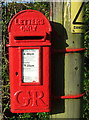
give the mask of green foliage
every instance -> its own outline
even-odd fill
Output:
[[[84,45],[86,49],[85,56],[85,62],[84,60],[85,65],[84,70],[85,70],[84,75],[85,80],[84,81],[84,89],[86,93],[86,95],[84,97],[85,102],[84,107],[84,118],[87,118],[88,120],[89,116],[89,3],[88,1],[85,5],[85,16],[84,20],[85,18],[84,22],[85,20],[86,30],[85,34],[84,39],[85,37]]]
[[[9,88],[10,88],[9,78],[8,73],[9,75],[8,64],[8,52],[6,46],[6,45],[8,42],[8,32],[7,27],[9,23],[11,18],[18,12],[22,10],[28,9],[32,9],[37,10],[43,13],[48,19],[49,17],[49,4],[45,2],[46,3],[41,2],[43,3],[38,2],[34,3],[19,3],[14,2],[10,3],[6,4],[8,5],[3,4],[2,7],[2,21],[3,19],[2,26],[2,39],[3,37],[2,46],[3,50],[2,55],[2,63],[3,61],[2,67],[2,71],[3,87],[3,94],[2,98],[3,106],[3,120],[34,120],[48,120],[49,118],[49,113],[22,113],[24,114],[18,113],[11,113],[10,110],[10,92]],[[85,69],[84,76],[85,77],[84,84],[84,89],[86,93],[86,95],[84,97],[85,103],[84,108],[84,112],[83,117],[88,119],[89,117],[89,3],[88,1],[85,5],[85,15],[84,19],[86,27],[85,37],[84,45],[86,49],[85,56],[85,64],[84,71]]]
[[[42,113],[37,113],[38,117],[39,115],[39,120],[49,120],[49,115],[48,117],[49,113],[44,113],[46,112]]]
[[[2,54],[2,71],[3,87],[3,94],[2,98],[3,106],[3,120],[19,120],[23,119],[24,120],[48,120],[49,117],[48,116],[49,113],[21,113],[23,114],[17,113],[18,114],[14,113],[11,113],[10,110],[10,89],[9,91],[10,87],[9,77],[8,62],[8,51],[6,47],[6,43],[7,45],[9,41],[8,38],[8,25],[12,17],[18,12],[22,10],[31,9],[37,10],[41,12],[48,18],[49,16],[49,3],[38,2],[34,3],[21,3],[11,2],[13,3],[8,3],[7,6],[4,2],[2,5],[2,39],[3,37],[2,44],[2,51],[3,49]]]

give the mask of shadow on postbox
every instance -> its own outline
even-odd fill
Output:
[[[7,44],[7,46],[9,50],[9,61],[10,81],[10,98],[11,108],[11,112],[16,113],[21,113],[40,112],[49,112],[50,110],[50,48],[51,44],[50,39],[51,27],[49,22],[45,16],[41,13],[39,11],[33,10],[25,10],[18,12],[11,20],[8,27],[9,35],[9,44]]]

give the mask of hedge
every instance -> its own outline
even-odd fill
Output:
[[[11,113],[10,110],[10,91],[9,89],[10,85],[9,78],[8,73],[9,75],[8,64],[8,52],[6,46],[6,45],[9,41],[8,40],[8,32],[7,27],[10,20],[16,13],[22,10],[28,9],[32,9],[40,11],[48,18],[49,18],[49,3],[39,3],[41,2],[35,3],[19,3],[14,2],[10,3],[7,4],[3,3],[2,4],[2,39],[3,37],[2,44],[2,74],[3,86],[2,97],[3,113],[3,120],[14,120],[14,119],[18,120],[22,119],[38,120],[48,120],[49,118],[49,113],[22,113],[24,114],[16,113]],[[86,94],[85,95],[83,98],[84,100],[84,109],[83,118],[89,118],[89,2],[88,2],[86,3],[85,4],[85,13],[84,20],[86,28],[85,30],[84,39],[84,46],[86,49],[84,56],[85,56],[84,65],[84,90]]]

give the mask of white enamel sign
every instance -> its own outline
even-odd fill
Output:
[[[22,52],[22,67],[23,81],[25,83],[39,82],[39,49],[24,49]]]

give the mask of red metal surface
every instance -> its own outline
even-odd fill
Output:
[[[73,99],[82,97],[86,94],[85,93],[81,93],[83,94],[73,95],[61,96],[54,96],[54,99],[60,99],[58,98],[63,99]]]
[[[55,53],[67,53],[76,52],[80,52],[86,50],[86,48],[82,48],[72,49],[69,48],[60,50],[58,49],[59,50],[55,49],[52,51]]]
[[[16,14],[11,20],[8,28],[9,34],[9,44],[7,45],[9,49],[9,62],[10,80],[10,90],[11,108],[11,112],[16,113],[21,113],[40,112],[49,112],[50,110],[50,82],[50,45],[51,47],[50,37],[51,27],[49,22],[43,14],[35,10],[23,10]],[[23,83],[22,72],[22,50],[24,50],[25,49],[38,49],[39,51],[39,62],[36,64],[39,64],[39,82],[35,83]]]

